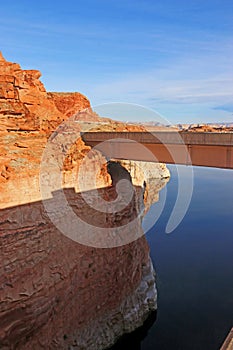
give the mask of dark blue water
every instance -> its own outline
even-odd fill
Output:
[[[151,255],[157,274],[158,304],[157,319],[140,345],[141,350],[164,350],[169,349],[178,350],[196,350],[200,349],[211,350],[219,349],[223,341],[233,324],[233,171],[229,170],[194,167],[194,190],[190,206],[181,224],[170,234],[165,234],[165,228],[177,195],[177,175],[175,166],[169,166],[171,177],[170,181],[167,185],[167,195],[165,207],[159,219],[147,235],[151,251]],[[156,204],[154,204],[148,214],[149,219],[156,215]]]

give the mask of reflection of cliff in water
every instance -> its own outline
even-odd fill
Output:
[[[93,246],[84,245],[79,240],[73,241],[60,232],[51,221],[53,214],[75,230],[72,222],[67,221],[66,213],[50,212],[46,211],[42,201],[35,202],[4,209],[0,212],[0,235],[1,255],[0,278],[0,345],[1,349],[67,349],[68,347],[88,349],[103,349],[111,345],[123,334],[129,332],[142,325],[152,311],[156,309],[156,292],[154,274],[150,258],[148,245],[142,231],[141,222],[143,207],[143,197],[149,189],[135,184],[136,174],[131,181],[134,191],[130,202],[117,213],[113,212],[107,213],[94,209],[90,204],[96,202],[96,191],[87,191],[85,195],[90,199],[89,204],[85,201],[84,193],[77,193],[72,189],[57,191],[51,199],[46,200],[47,208],[53,209],[54,200],[58,206],[63,194],[75,215],[91,225],[94,232],[90,232]],[[117,195],[117,184],[97,190],[99,197],[112,204]],[[85,235],[77,226],[74,237],[82,239]],[[106,237],[113,245],[107,249],[99,244],[106,244]],[[104,228],[105,236],[101,237],[97,233],[99,228]],[[133,221],[135,226],[126,226]],[[161,181],[161,175],[154,183]],[[131,162],[131,172],[134,167]]]

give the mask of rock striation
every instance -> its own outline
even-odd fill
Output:
[[[40,79],[40,72],[33,70],[22,70],[18,64],[7,61],[0,55],[0,215],[0,348],[5,350],[60,349],[104,349],[110,346],[123,334],[139,327],[157,306],[155,279],[153,268],[150,259],[148,245],[142,231],[141,222],[144,211],[167,181],[169,174],[165,166],[159,164],[151,166],[137,162],[106,160],[102,154],[87,147],[80,138],[67,150],[63,147],[69,131],[69,126],[57,128],[61,123],[74,115],[82,121],[93,123],[94,129],[99,128],[129,130],[129,126],[101,119],[90,110],[90,104],[86,97],[78,93],[47,93]],[[54,223],[45,203],[58,202],[61,193],[75,215],[92,226],[93,241],[91,245],[86,245],[65,236]],[[62,180],[61,188],[55,188],[47,199],[42,196],[40,184],[41,159],[47,143],[50,138],[53,148],[60,154],[64,154],[59,170]],[[96,202],[96,191],[100,197],[113,205],[117,195],[117,182],[127,178],[134,189],[131,201],[118,212],[101,212],[91,205]],[[108,248],[98,247],[94,240],[100,241],[100,237],[95,235],[98,227],[103,228],[107,234],[112,228],[116,228],[115,245]],[[77,184],[77,175],[83,163],[84,178],[89,179],[84,190],[90,200],[86,201]],[[48,153],[45,162],[49,183],[53,189],[54,182],[51,153]],[[134,230],[127,230],[127,225],[136,217]],[[68,221],[65,212],[56,212],[64,222]],[[77,226],[74,233],[80,237],[85,233]],[[60,136],[59,144],[53,143],[53,137]],[[95,177],[96,188],[92,188],[92,177]],[[117,162],[118,170],[117,177],[114,169]],[[129,235],[130,241],[125,240]]]
[[[67,349],[72,347],[76,349],[104,349],[111,345],[123,334],[131,331],[140,326],[151,312],[156,309],[157,305],[155,278],[149,255],[149,249],[145,237],[141,235],[140,219],[133,232],[121,229],[121,224],[126,224],[131,221],[135,211],[139,216],[142,203],[138,203],[139,198],[144,198],[139,195],[135,197],[135,201],[121,212],[113,215],[114,221],[103,219],[100,214],[84,202],[82,195],[77,193],[72,189],[65,189],[65,195],[75,214],[93,226],[93,231],[101,225],[107,230],[109,226],[118,226],[121,234],[117,239],[122,240],[122,245],[106,249],[97,248],[83,245],[64,236],[51,222],[41,201],[26,204],[5,209],[0,212],[0,240],[1,246],[0,289],[1,304],[0,309],[0,349]],[[112,199],[112,187],[102,188],[102,196],[108,194]],[[124,237],[133,234],[134,238],[131,243],[124,244]],[[139,188],[142,194],[144,190]],[[88,192],[90,198],[92,193]]]
[[[82,245],[72,241],[60,233],[49,220],[41,202],[37,202],[2,210],[0,220],[1,254],[0,295],[1,299],[0,318],[0,349],[66,349],[70,346],[75,346],[79,349],[101,349],[112,343],[124,332],[132,329],[144,320],[150,310],[156,308],[156,300],[153,296],[154,284],[153,274],[150,270],[149,263],[148,247],[144,237],[127,245],[109,249],[99,249]],[[74,191],[69,190],[65,193],[76,210],[80,210],[79,203],[81,199]],[[85,212],[89,209],[86,205]],[[130,210],[127,215],[132,215]]]
[[[0,131],[40,131],[49,132],[57,127],[63,120],[69,116],[68,109],[71,113],[72,107],[75,112],[91,107],[88,99],[79,93],[70,93],[65,94],[47,93],[44,86],[40,80],[41,74],[38,70],[22,70],[19,64],[6,61],[1,54],[0,59]]]

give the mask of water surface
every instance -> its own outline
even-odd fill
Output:
[[[176,199],[178,179],[175,166],[168,166],[171,173],[171,179],[166,188],[167,194],[166,203],[161,216],[154,226],[146,235],[150,246],[152,259],[157,273],[158,305],[157,319],[140,345],[142,350],[164,350],[169,349],[178,350],[219,349],[223,341],[233,324],[233,170],[194,167],[194,190],[190,206],[181,224],[170,234],[165,233],[166,224]],[[146,220],[153,220],[157,210],[155,203],[147,215]]]

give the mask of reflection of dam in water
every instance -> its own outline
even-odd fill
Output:
[[[97,190],[99,198],[113,204],[119,196],[119,205],[127,199],[117,193],[119,180],[129,180],[133,189],[132,199],[118,212],[102,212],[91,207],[92,199],[96,204],[96,191],[89,190],[85,193],[77,193],[72,189],[64,189],[55,193],[53,198],[45,200],[47,204],[55,201],[58,205],[61,191],[75,215],[92,226],[92,247],[67,238],[51,221],[52,215],[57,215],[69,225],[65,213],[49,212],[44,208],[53,208],[40,201],[3,209],[0,215],[1,268],[0,311],[0,344],[2,349],[14,348],[21,349],[53,348],[64,349],[68,347],[92,349],[102,349],[112,344],[121,336],[142,325],[150,313],[156,309],[157,303],[154,273],[149,254],[149,248],[141,227],[141,222],[144,209],[152,199],[150,193],[158,194],[158,189],[165,185],[169,174],[164,166],[154,165],[154,180],[143,177],[143,167],[146,174],[146,166],[126,161],[124,167],[114,162],[109,163],[109,171],[114,185]],[[105,228],[105,239],[112,228],[116,229],[115,234],[110,234],[111,248],[95,246],[102,241],[97,228]],[[77,238],[83,237],[83,232],[77,232]],[[128,226],[133,221],[135,226]],[[88,204],[85,199],[89,198]],[[77,231],[81,228],[76,226]]]

